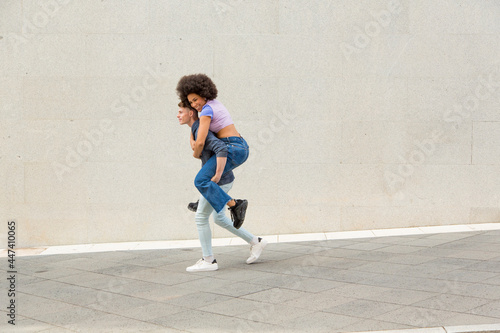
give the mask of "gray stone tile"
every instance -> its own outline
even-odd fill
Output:
[[[38,332],[43,333],[67,333],[74,332],[70,330],[65,328],[59,327],[54,327],[46,330],[40,331]]]
[[[454,232],[450,233],[438,233],[430,235],[425,238],[430,239],[441,239],[445,240],[454,241],[464,239],[466,239],[482,233],[483,232]]]
[[[441,294],[413,304],[412,306],[430,309],[444,310],[465,313],[474,308],[476,308],[489,302],[490,301],[478,298],[464,296],[445,294]]]
[[[472,282],[470,283],[481,282],[487,281],[489,279],[496,276],[496,273],[468,270],[462,269],[451,271],[439,275],[439,279],[442,279],[451,281],[455,280],[465,282]]]
[[[383,260],[385,262],[398,264],[409,265],[416,265],[435,260],[435,257],[431,256],[427,256],[412,254],[403,254],[405,255],[400,255],[389,257]]]
[[[377,262],[386,260],[388,258],[398,253],[381,252],[384,250],[388,248],[382,248],[384,249],[380,249],[380,251],[365,251],[357,256],[353,259],[372,261],[377,261]]]
[[[180,298],[186,295],[192,294],[197,292],[192,290],[169,286],[155,284],[150,288],[146,282],[146,284],[140,281],[132,284],[125,285],[120,293],[121,294],[156,302],[164,302],[171,299],[175,299]]]
[[[123,276],[126,274],[130,274],[137,271],[141,271],[145,269],[144,267],[140,266],[130,265],[126,265],[118,263],[117,262],[115,266],[111,266],[104,268],[97,269],[93,272],[96,273],[101,274],[109,276]]]
[[[467,267],[467,269],[480,271],[496,273],[500,273],[500,262],[498,261],[485,261],[483,262],[474,264]]]
[[[39,277],[22,274],[17,273],[17,278],[20,284],[21,284],[24,286],[34,283],[45,281],[48,281],[48,279],[43,278]]]
[[[379,301],[389,303],[405,305],[410,305],[416,302],[430,298],[439,294],[421,291],[408,290],[404,289],[390,289],[380,293],[370,294],[364,295],[363,298],[375,301]]]
[[[47,267],[49,268],[43,269],[33,273],[33,277],[38,277],[46,279],[54,279],[62,277],[80,274],[83,273],[81,272],[83,271],[75,269],[67,268]]]
[[[426,263],[424,264],[429,265],[434,265],[438,266],[443,265],[450,267],[453,267],[457,269],[465,268],[472,265],[481,263],[484,261],[482,260],[471,259],[463,258],[459,258],[444,257],[440,258],[437,258],[433,260]]]
[[[177,305],[167,304],[159,302],[148,302],[145,306],[134,307],[127,310],[120,311],[120,315],[124,317],[144,321],[148,321],[156,318],[181,312],[188,310]]]
[[[500,319],[500,301],[496,300],[498,301],[490,302],[486,303],[488,304],[482,304],[482,305],[472,309],[469,312],[473,314],[484,316],[492,317]]]
[[[317,266],[322,266],[330,268],[343,269],[348,269],[360,266],[372,262],[368,261],[351,259],[338,258],[326,256],[315,256],[314,259]]]
[[[358,284],[346,284],[345,286],[333,289],[325,292],[324,295],[328,295],[331,298],[336,298],[340,296],[357,299],[368,299],[367,297],[380,294],[391,290],[390,288],[384,287],[375,286]]]
[[[146,300],[118,294],[107,292],[102,291],[98,293],[97,292],[97,296],[93,303],[89,304],[88,307],[89,308],[105,312],[119,315],[132,309],[148,305],[151,301]]]
[[[443,264],[434,263],[432,260],[431,262],[427,262],[422,264],[413,266],[397,271],[396,274],[404,276],[414,277],[431,278],[439,277],[448,272],[455,270],[461,266],[458,266]]]
[[[163,301],[169,304],[178,305],[186,308],[195,309],[212,304],[225,301],[232,299],[232,297],[211,293],[204,292],[195,293],[184,295],[180,297],[167,299]]]
[[[500,285],[500,274],[499,274],[495,276],[486,280],[482,281],[483,284],[489,284],[496,285]]]
[[[376,316],[384,314],[393,311],[402,307],[402,305],[398,305],[394,304],[368,300],[362,299],[358,299],[339,305],[329,308],[324,309],[323,311],[354,317],[365,319],[370,319]]]
[[[364,265],[358,266],[353,268],[353,270],[356,270],[376,273],[397,274],[397,273],[405,270],[408,269],[408,265],[397,264],[393,263],[385,262],[371,262],[369,263]]]
[[[117,262],[122,262],[125,260],[133,258],[138,257],[140,251],[109,251],[105,252],[99,252],[87,253],[83,253],[77,257],[82,257],[89,258],[95,260],[103,260]]]
[[[199,275],[186,273],[179,273],[156,269],[150,268],[141,270],[129,272],[124,272],[120,275],[130,279],[164,284],[167,285],[173,285],[177,284],[182,281],[186,282],[202,278]]]
[[[279,304],[265,303],[261,308],[250,311],[237,315],[237,317],[248,320],[277,325],[280,326],[285,326],[291,319],[308,315],[313,315],[315,312],[311,310],[297,307],[288,306],[283,304]]]
[[[338,248],[334,248],[332,249],[321,252],[321,256],[328,256],[338,258],[347,258],[360,259],[356,257],[363,253],[366,251],[350,249]]]
[[[483,243],[484,242],[489,243],[493,243],[500,244],[500,235],[490,234],[491,233],[486,233],[484,234],[476,235],[469,238],[467,239],[474,242],[479,242]]]
[[[450,249],[434,247],[429,247],[431,248],[423,248],[419,251],[413,252],[413,255],[415,255],[427,257],[432,257],[436,258],[443,257],[448,257],[453,255],[457,253],[457,249]]]
[[[243,296],[241,298],[247,299],[269,303],[273,303],[276,304],[285,302],[290,300],[300,298],[310,294],[305,292],[300,291],[281,288],[272,288],[263,291]]]
[[[467,284],[460,287],[452,291],[453,294],[481,298],[492,300],[496,300],[500,299],[500,288],[495,285],[476,283],[472,284]]]
[[[0,331],[5,332],[27,332],[25,333],[34,332],[39,332],[54,328],[56,327],[52,325],[38,320],[26,318],[22,318],[16,317],[15,326],[8,324],[3,317],[0,326]]]
[[[179,280],[177,284],[173,284],[172,286],[177,287],[184,289],[191,289],[195,291],[214,291],[226,288],[235,282],[233,282],[213,277],[206,276],[201,278],[185,282],[183,280]]]
[[[342,248],[349,249],[360,250],[369,251],[376,250],[390,246],[389,244],[381,243],[365,242],[367,243],[358,243],[350,245],[344,247]]]
[[[352,301],[356,299],[343,296],[334,296],[330,293],[321,293],[317,294],[311,294],[297,298],[281,303],[282,305],[302,308],[305,309],[317,311],[321,311],[328,308],[347,303]]]
[[[397,245],[406,244],[410,241],[412,241],[418,239],[423,238],[422,235],[410,235],[406,236],[392,236],[382,237],[372,238],[368,239],[369,242],[393,245]]]
[[[269,303],[267,303],[240,298],[234,298],[226,301],[221,302],[198,308],[198,310],[220,314],[222,315],[233,316],[239,315],[245,313],[252,312],[255,310],[259,310],[266,307],[269,307]]]
[[[465,314],[461,313],[453,317],[442,319],[443,326],[456,326],[475,325],[496,324],[500,323],[499,322],[498,318],[494,318],[486,316],[477,315],[469,314]],[[484,333],[491,333],[491,331],[481,332]],[[495,332],[497,331],[492,331]]]
[[[82,271],[94,271],[105,268],[109,267],[116,266],[116,262],[104,260],[99,260],[88,258],[81,257],[83,258],[74,258],[60,261],[54,264],[56,266],[76,269]]]
[[[19,315],[34,319],[43,320],[46,314],[71,309],[76,310],[80,307],[73,305],[69,304],[65,302],[49,299],[42,297],[18,293],[16,298],[19,305],[17,309],[17,312]]]
[[[439,239],[419,238],[421,239],[409,240],[408,242],[404,243],[409,246],[428,247],[432,247],[444,244],[450,241],[449,240],[441,239]]]
[[[65,326],[85,321],[89,318],[99,318],[103,316],[102,312],[82,307],[77,307],[75,308],[69,308],[64,310],[51,313],[45,314],[42,320],[56,326],[62,326],[68,328]]]
[[[296,329],[300,332],[330,332],[339,330],[343,330],[343,328],[353,324],[361,320],[358,318],[335,314],[331,313],[320,312],[316,312],[309,315],[306,315],[289,319],[285,324],[286,327]]]
[[[431,309],[427,309],[409,306],[405,306],[396,310],[375,317],[372,319],[378,320],[392,322],[410,326],[421,327],[433,327],[443,325],[444,320],[451,318],[456,317],[457,313],[449,311]]]
[[[65,324],[64,327],[76,332],[80,332],[85,333],[95,331],[97,329],[102,332],[161,332],[165,329],[159,325],[158,325],[111,314],[106,314],[98,316],[90,316],[85,320],[77,322],[78,323]]]
[[[370,319],[366,319],[347,326],[342,329],[342,332],[357,332],[380,331],[395,331],[392,333],[397,333],[397,330],[402,330],[413,329],[416,327],[412,326],[395,323],[381,321]]]
[[[265,277],[267,275],[273,275],[270,273],[258,270],[245,270],[243,274],[241,269],[231,268],[227,268],[229,269],[224,269],[213,272],[209,275],[204,276],[216,277],[220,279],[227,280],[233,282],[239,282],[250,281],[254,279]]]
[[[270,289],[273,287],[263,285],[255,284],[247,282],[237,282],[232,284],[218,288],[214,288],[208,289],[213,293],[223,295],[234,297],[239,297],[255,293],[266,290]]]
[[[287,249],[280,249],[280,251],[284,252],[288,252],[296,254],[315,254],[331,249],[328,247],[312,246],[304,245],[300,245],[300,246],[285,248]]]
[[[388,246],[377,250],[377,251],[385,253],[400,254],[406,254],[413,253],[417,252],[421,250],[421,247],[416,246],[398,245],[391,245],[393,246]]]
[[[306,242],[304,243],[316,246],[332,248],[339,248],[362,242],[364,242],[364,239],[358,240],[360,239],[341,239],[337,240],[317,241]]]
[[[498,253],[481,251],[463,250],[458,250],[453,252],[445,257],[456,258],[470,259],[477,260],[489,260],[498,257]]]
[[[469,241],[469,239],[462,240],[450,242],[440,245],[435,248],[440,249],[459,249],[463,251],[471,250],[472,251],[478,251],[493,252],[500,247],[500,244],[496,244],[490,243],[478,243],[473,241]]]
[[[216,333],[223,332],[231,332],[236,331],[247,332],[263,330],[274,326],[264,325],[261,323],[255,323],[246,319],[216,314],[203,311],[192,310],[153,319],[151,322],[167,327],[174,328],[180,330],[186,330],[192,332],[212,332]]]
[[[332,281],[321,279],[319,279],[289,275],[290,276],[276,274],[276,276],[253,280],[252,283],[265,285],[267,286],[284,288],[309,292],[319,292],[334,288],[337,286],[336,281]]]

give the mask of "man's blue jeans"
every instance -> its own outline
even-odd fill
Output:
[[[224,207],[232,198],[215,183],[210,180],[215,175],[217,163],[216,155],[214,155],[205,163],[195,178],[194,185],[207,200],[217,213],[220,213]],[[249,155],[249,147],[246,141],[241,137],[230,137],[219,139],[226,143],[228,150],[227,161],[223,174],[234,169],[245,162]]]

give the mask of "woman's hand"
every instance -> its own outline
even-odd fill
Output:
[[[216,183],[216,184],[219,183],[221,176],[222,175],[217,175],[217,174],[213,176],[211,180],[212,181]]]

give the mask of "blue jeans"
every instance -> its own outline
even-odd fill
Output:
[[[195,219],[204,258],[205,257],[213,255],[212,248],[212,237],[209,222],[209,217],[212,213],[216,224],[224,228],[249,243],[251,242],[254,237],[255,236],[243,228],[238,229],[234,228],[232,221],[224,212],[216,213],[212,207],[205,198],[201,194],[196,212]],[[221,186],[222,191],[228,192],[232,187],[233,183],[229,183]]]
[[[215,183],[210,180],[215,175],[217,164],[216,156],[214,155],[205,163],[195,178],[194,184],[201,194],[207,200],[217,213],[220,213],[224,207],[232,198]],[[234,169],[245,162],[249,155],[249,147],[245,140],[241,137],[230,137],[219,139],[226,143],[228,150],[227,160],[223,174]]]

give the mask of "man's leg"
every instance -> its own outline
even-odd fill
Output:
[[[216,224],[222,227],[237,236],[241,238],[251,245],[250,256],[247,260],[248,264],[252,263],[257,260],[260,256],[263,250],[267,244],[267,241],[259,237],[255,236],[247,230],[243,228],[236,229],[233,225],[232,221],[226,215],[224,211],[218,213],[214,211],[213,216]],[[232,188],[233,182],[225,185],[220,186],[226,193]]]
[[[218,266],[213,255],[212,248],[212,236],[210,227],[209,222],[209,217],[214,210],[205,198],[201,194],[199,201],[195,217],[195,220],[199,236],[200,243],[202,249],[203,259],[199,260],[195,265],[191,266],[186,269],[188,272],[205,271],[210,271],[217,270]]]

